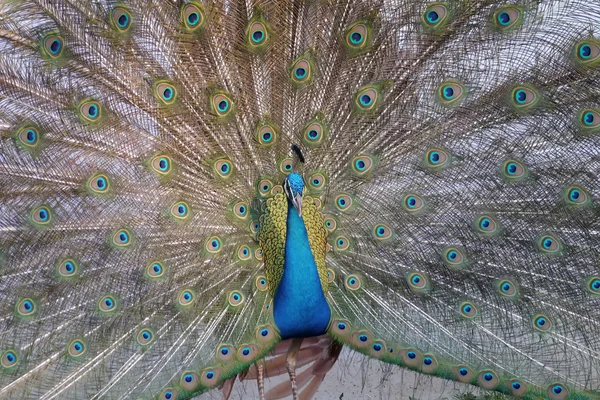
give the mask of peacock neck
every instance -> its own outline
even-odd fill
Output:
[[[288,201],[288,209],[286,225],[285,257],[283,275],[275,293],[273,306],[274,320],[283,339],[295,337],[309,337],[324,334],[330,321],[331,313],[322,289],[315,260],[311,250],[308,235],[303,219]]]

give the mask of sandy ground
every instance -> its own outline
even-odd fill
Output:
[[[483,392],[475,387],[417,373],[371,359],[345,347],[339,360],[323,381],[314,399],[323,400],[356,400],[360,399],[373,400],[401,399],[424,400],[453,399],[468,392],[479,396]],[[246,382],[236,382],[231,398],[232,400],[249,399],[258,399],[256,380]],[[198,397],[203,400],[223,399],[218,391],[213,391]],[[267,389],[287,378],[286,376],[280,378],[267,380],[266,385]]]

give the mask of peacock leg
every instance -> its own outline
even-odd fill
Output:
[[[255,363],[257,370],[257,379],[259,395],[259,399],[261,400],[265,400],[264,385],[264,359],[261,359]]]
[[[298,400],[298,394],[296,384],[296,373],[295,371],[298,353],[302,343],[303,338],[293,338],[287,353],[286,360],[286,367],[289,373],[292,391],[292,395],[294,400]]]

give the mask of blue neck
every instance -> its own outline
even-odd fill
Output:
[[[323,293],[316,264],[309,243],[307,231],[302,217],[298,216],[298,212],[288,202],[287,225],[285,248],[285,258],[283,275],[275,293],[273,308],[274,320],[283,339],[298,337],[309,337],[324,334],[328,326],[331,315],[330,309]]]

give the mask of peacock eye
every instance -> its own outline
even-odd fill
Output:
[[[521,111],[528,110],[534,106],[539,102],[540,97],[536,90],[532,88],[524,86],[517,86],[512,90],[511,95],[511,103],[514,108]]]
[[[203,10],[196,4],[189,3],[183,5],[181,11],[181,18],[184,26],[187,30],[191,32],[196,31],[204,25],[205,18]]]
[[[80,114],[84,121],[89,122],[93,122],[98,120],[101,114],[101,108],[100,104],[96,101],[92,100],[88,100],[80,103],[79,110]]]
[[[58,58],[62,54],[63,50],[63,46],[64,40],[60,35],[52,34],[46,36],[43,40],[43,47],[46,54],[52,58]]]
[[[131,15],[129,11],[123,7],[118,6],[113,9],[111,17],[114,25],[119,32],[126,32],[130,28],[131,24]]]
[[[366,26],[362,23],[358,23],[351,27],[348,31],[346,35],[346,41],[348,45],[354,48],[359,48],[364,47],[367,42],[368,30]]]
[[[267,43],[269,38],[267,29],[266,24],[260,21],[256,20],[249,25],[247,36],[249,45],[253,48],[258,48],[263,46]]]
[[[290,70],[290,77],[293,83],[297,85],[306,84],[311,80],[312,76],[312,66],[308,58],[300,58],[294,62]]]
[[[447,18],[448,14],[448,10],[445,5],[441,4],[434,4],[427,7],[424,12],[422,16],[422,20],[426,27],[432,29],[436,29],[443,25]]]
[[[464,98],[466,94],[466,90],[465,86],[461,83],[457,81],[449,81],[444,83],[439,87],[438,92],[439,99],[440,99],[442,104],[446,106],[455,106]]]
[[[309,146],[317,146],[321,144],[324,138],[324,134],[325,130],[324,126],[319,121],[310,123],[304,128],[303,137],[304,142]]]
[[[223,158],[214,162],[213,167],[216,174],[219,178],[227,179],[231,177],[233,172],[233,165],[229,159]]]
[[[222,118],[226,117],[232,113],[233,107],[233,102],[231,98],[227,95],[223,93],[218,93],[212,96],[211,105],[213,110],[218,118]]]
[[[164,82],[159,82],[161,83],[156,84],[155,91],[155,95],[162,104],[169,105],[173,104],[175,102],[177,95],[177,90],[172,84]]]
[[[590,40],[585,40],[577,44],[575,48],[577,60],[582,64],[591,64],[600,59],[600,46],[599,42]]]
[[[222,244],[221,243],[221,239],[217,236],[212,236],[206,241],[205,248],[209,253],[217,253],[221,251]]]

